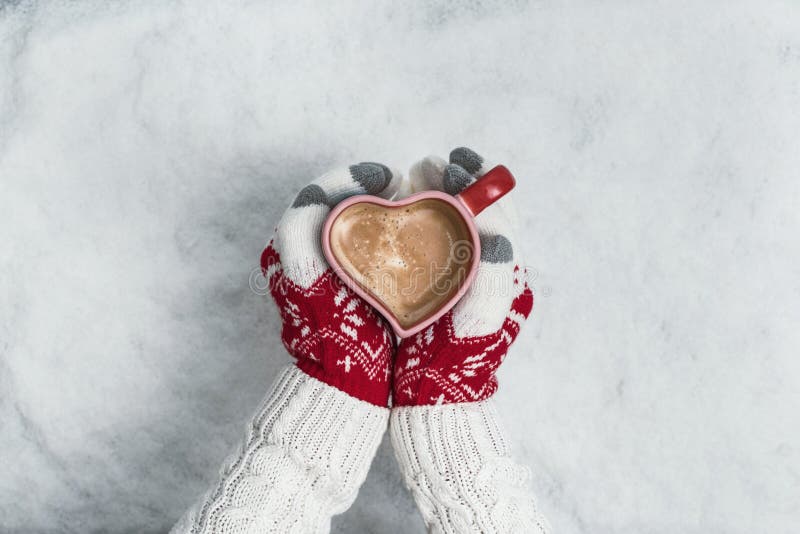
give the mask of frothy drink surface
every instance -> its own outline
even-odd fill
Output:
[[[456,293],[465,279],[473,257],[473,249],[469,229],[458,211],[446,202],[436,199],[426,199],[410,205],[398,207],[385,207],[365,202],[352,205],[341,212],[331,227],[330,240],[331,250],[341,265],[363,288],[383,302],[394,314],[400,324],[406,328],[431,316]]]

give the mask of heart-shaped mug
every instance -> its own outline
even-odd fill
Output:
[[[408,337],[427,327],[448,311],[464,295],[475,276],[480,258],[480,242],[473,218],[513,188],[516,182],[509,170],[501,165],[495,167],[455,197],[439,191],[424,191],[394,202],[370,195],[353,196],[338,204],[329,214],[322,232],[323,251],[330,265],[343,282],[382,314],[400,338]]]

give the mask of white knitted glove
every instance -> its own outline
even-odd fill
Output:
[[[545,521],[539,514],[528,486],[529,470],[524,466],[514,463],[497,422],[497,416],[490,397],[498,389],[495,374],[531,309],[533,297],[524,279],[524,268],[515,249],[510,215],[510,200],[505,197],[478,215],[476,221],[481,241],[481,261],[473,285],[455,307],[427,329],[400,342],[395,362],[394,407],[391,415],[390,432],[396,456],[406,483],[411,490],[430,532],[454,534],[476,533],[541,534],[549,531]],[[455,195],[492,168],[480,156],[465,147],[451,151],[449,165],[439,158],[430,157],[415,165],[410,176],[413,190],[437,189]]]
[[[363,163],[326,174],[302,190],[280,221],[276,235],[262,255],[262,266],[283,321],[282,341],[297,363],[288,367],[279,377],[248,426],[242,443],[224,465],[217,481],[171,531],[176,534],[290,533],[303,534],[328,533],[332,516],[346,510],[354,500],[387,426],[391,359],[395,341],[384,320],[338,281],[322,255],[319,232],[331,207],[350,195],[367,193],[391,196],[401,177],[380,164]]]

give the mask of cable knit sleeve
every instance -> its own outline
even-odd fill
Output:
[[[399,407],[392,410],[390,430],[393,445],[406,485],[410,488],[430,532],[438,534],[473,533],[492,534],[509,533],[544,534],[549,532],[549,527],[536,508],[533,496],[528,487],[529,472],[527,468],[512,461],[507,444],[497,423],[497,416],[491,400],[473,403]]]
[[[368,470],[387,425],[389,410],[354,398],[307,375],[292,365],[281,373],[248,426],[243,441],[237,450],[224,464],[217,481],[171,530],[173,534],[285,533],[308,534],[329,533],[331,517],[346,510],[354,500]]]

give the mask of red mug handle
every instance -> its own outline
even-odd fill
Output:
[[[456,196],[473,216],[476,216],[486,208],[495,202],[514,188],[515,184],[515,179],[509,170],[504,165],[498,165],[493,168],[471,185]]]

